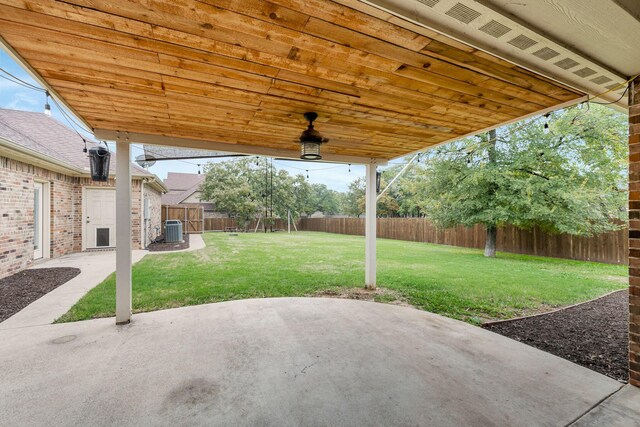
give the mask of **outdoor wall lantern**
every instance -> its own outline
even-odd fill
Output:
[[[88,149],[90,163],[91,179],[94,181],[99,181],[104,182],[108,180],[110,160],[110,153],[107,147],[98,146]]]
[[[301,154],[300,158],[304,160],[318,160],[322,159],[320,152],[320,145],[329,141],[329,140],[322,137],[320,133],[314,129],[313,122],[319,116],[314,112],[308,112],[304,114],[305,119],[309,122],[309,126],[301,135],[299,139],[301,147]]]

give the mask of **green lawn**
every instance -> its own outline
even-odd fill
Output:
[[[364,280],[364,241],[363,237],[307,232],[294,233],[250,233],[233,236],[226,233],[210,233],[203,235],[208,247],[199,251],[148,256],[133,267],[133,311],[140,312],[244,298],[299,296],[312,295],[323,291],[344,292],[346,288],[362,287]],[[496,259],[486,259],[479,250],[410,242],[378,239],[378,284],[389,291],[374,298],[380,302],[399,298],[419,308],[473,323],[488,319],[503,319],[587,300],[611,291],[626,288],[626,267],[594,263],[500,253]],[[111,276],[92,290],[58,321],[63,322],[110,316],[115,313],[115,275]]]

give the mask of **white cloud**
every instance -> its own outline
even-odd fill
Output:
[[[26,90],[24,91],[14,91],[11,95],[7,96],[3,93],[2,99],[0,97],[0,102],[3,108],[20,110],[37,111],[44,109],[44,101],[38,92],[36,95],[36,93]]]

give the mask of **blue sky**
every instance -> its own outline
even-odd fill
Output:
[[[291,174],[302,174],[306,176],[308,168],[309,181],[313,183],[320,183],[325,184],[330,188],[340,191],[346,191],[350,182],[359,177],[364,176],[364,166],[354,165],[350,166],[326,163],[286,161],[279,160],[274,162],[277,168],[286,170]],[[14,109],[29,111],[44,111],[45,95],[41,92],[22,87],[6,80],[0,78],[0,108]],[[205,159],[183,161],[160,161],[148,169],[163,179],[166,178],[168,172],[176,172],[197,173],[198,169],[197,163],[206,163]],[[0,67],[23,80],[39,86],[20,65],[15,62],[8,54],[0,49]],[[64,124],[69,126],[65,119],[56,106],[50,101],[53,116]],[[142,146],[134,145],[132,149],[132,158],[142,153]]]

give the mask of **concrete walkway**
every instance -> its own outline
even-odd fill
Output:
[[[557,357],[477,327],[415,309],[361,301],[317,298],[285,298],[232,301],[135,315],[131,325],[116,327],[113,319],[0,330],[0,419],[4,425],[132,425],[361,426],[365,425],[482,426],[564,426],[578,419],[587,422],[589,411],[621,388],[620,383]],[[602,411],[616,411],[613,403]]]
[[[580,427],[636,427],[640,426],[640,388],[628,385],[620,391],[616,393],[581,418],[571,426]]]
[[[43,261],[30,268],[32,269],[62,267],[72,267],[81,269],[80,274],[32,303],[11,317],[0,323],[0,329],[20,328],[30,326],[50,324],[65,313],[85,294],[100,283],[115,271],[115,251],[99,251],[97,252],[82,252]],[[149,251],[137,250],[132,253],[133,262],[139,262]]]
[[[80,268],[81,272],[79,275],[35,301],[11,317],[0,323],[0,330],[26,327],[39,325],[50,324],[67,312],[72,306],[90,290],[106,279],[109,275],[115,271],[115,251],[97,251],[76,253],[58,258],[45,260],[31,267],[30,269],[61,267],[71,267]],[[180,252],[187,252],[202,249],[206,246],[201,235],[191,234],[189,238],[189,248],[177,251],[151,252],[144,250],[132,250],[132,260],[134,264],[149,254],[166,254]]]

